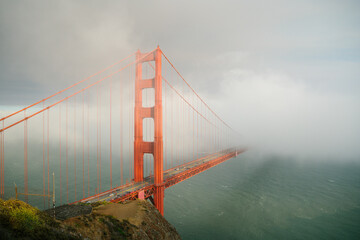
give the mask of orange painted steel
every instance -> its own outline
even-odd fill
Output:
[[[66,189],[67,195],[67,204],[69,201],[69,186],[68,169],[68,100],[66,100],[66,187],[67,191]],[[45,194],[45,190],[44,189],[44,192]],[[45,189],[45,187],[43,188]]]
[[[186,170],[164,180],[163,189],[168,188],[189,178],[190,178],[215,166],[230,159],[235,157],[239,154],[244,152],[248,149],[244,148],[239,150],[233,149],[232,151],[224,152],[224,154],[212,160],[203,163],[199,165]],[[138,198],[139,192],[144,192],[144,198],[148,198],[152,195],[157,195],[155,183],[138,189],[128,193],[118,198],[110,200],[112,202],[123,202],[129,200],[134,200]],[[169,172],[175,168],[179,168],[184,167],[189,164],[193,162],[200,160],[215,154],[210,155],[200,159],[197,159],[193,161],[173,168],[164,172]],[[91,200],[95,198],[96,196],[78,201],[79,202],[85,202]],[[109,194],[115,191],[113,188],[113,191],[109,191],[102,193],[98,194],[99,196]]]
[[[1,132],[0,135],[0,175],[1,173],[0,180],[1,180],[0,195],[3,199],[4,195],[4,133]],[[4,121],[2,121],[3,123],[4,126]]]
[[[60,181],[59,180],[60,186],[60,205],[62,202],[62,183],[61,178],[62,174],[61,161],[61,106],[60,104],[59,111],[59,171],[60,171],[59,175]]]
[[[53,95],[8,116],[2,118],[2,128],[0,128],[0,161],[1,171],[0,194],[4,195],[4,131],[24,121],[24,184],[26,193],[28,186],[28,120],[42,113],[43,155],[43,191],[45,195],[46,183],[46,169],[47,171],[47,186],[49,194],[49,173],[50,161],[52,166],[55,158],[50,154],[49,131],[53,135],[54,130],[49,127],[55,125],[50,117],[50,109],[59,104],[59,137],[60,191],[61,193],[61,165],[62,147],[66,152],[66,182],[67,202],[69,202],[69,196],[68,149],[70,144],[74,152],[74,175],[75,201],[77,192],[76,172],[77,160],[80,166],[77,152],[81,147],[82,141],[82,165],[83,199],[76,202],[103,200],[117,202],[132,199],[154,197],[153,203],[162,215],[164,214],[164,190],[195,175],[234,157],[245,149],[238,151],[234,148],[229,148],[231,128],[208,106],[185,80],[161,50],[158,46],[155,50],[147,53],[136,52],[136,59],[124,67],[117,69],[106,76],[77,90],[64,96],[45,107],[45,101],[87,80],[87,78]],[[113,135],[112,131],[115,124],[112,110],[113,106],[113,88],[112,77],[126,68],[129,68],[129,107],[134,110],[134,116],[129,110],[129,150],[134,137],[134,153],[130,149],[129,160],[130,164],[129,175],[126,179],[126,185],[123,185],[123,117],[123,97],[121,80],[120,85],[121,92],[120,97],[120,180],[121,186],[113,188],[114,184],[112,168],[113,164]],[[85,121],[84,91],[96,85],[96,118],[94,118],[94,137],[96,141],[96,158],[96,176],[92,178],[97,178],[95,195],[89,197],[90,193],[89,148],[90,128],[89,117],[90,113],[89,104],[87,104],[87,134],[87,163],[88,197],[85,198]],[[102,107],[101,84],[106,79],[110,79],[109,92],[109,114],[110,190],[101,193],[102,155],[102,123],[104,119],[102,113],[106,111]],[[179,89],[177,84],[170,84],[171,76],[164,77],[162,73],[162,55],[166,59],[165,64],[169,63],[179,76],[183,87]],[[144,154],[153,154],[153,173],[150,167],[150,176],[144,176]],[[146,105],[143,104],[143,89],[154,89],[154,106],[148,106],[148,98],[146,93]],[[170,118],[166,122],[172,127],[166,130],[170,150],[164,151],[163,121],[165,122],[166,115]],[[152,136],[150,124],[143,125],[144,118],[152,118],[154,122],[154,139],[150,141],[144,137],[144,132]],[[24,112],[24,117],[11,123],[4,127],[4,120],[22,111]],[[68,106],[70,98],[73,98],[73,104],[74,117],[70,119],[74,126],[69,128]],[[154,71],[154,75],[151,79],[147,74],[143,77],[143,63],[149,64]],[[26,109],[43,102],[42,107],[26,117]],[[66,103],[65,126],[62,130],[61,106]],[[181,135],[186,133],[181,130],[186,129],[192,132],[188,143]],[[163,111],[163,103],[165,108],[165,97],[169,103],[174,102],[167,111]],[[135,68],[135,85],[132,81],[132,64]],[[82,103],[76,104],[77,96],[82,92]],[[65,144],[62,146],[62,131],[65,132]],[[169,168],[164,170],[164,156],[169,158],[169,163],[165,162],[165,168]],[[164,81],[164,90],[169,89],[170,95],[163,91],[163,79]],[[69,132],[71,137],[74,143],[69,143]],[[187,154],[186,147],[191,149]],[[80,106],[83,112],[78,111]],[[146,64],[144,71],[148,69]],[[191,95],[187,95],[189,91]]]
[[[162,55],[159,47],[151,54],[143,54],[137,50],[136,57],[137,62],[135,68],[135,99],[134,122],[134,182],[140,182],[144,180],[144,153],[153,154],[154,160],[154,183],[155,187],[154,198],[155,205],[161,214],[163,215],[164,204],[163,201],[164,197],[163,166],[163,136],[162,103],[162,87],[161,64],[161,57]],[[153,118],[154,122],[154,142],[145,142],[143,139],[143,118]],[[142,89],[154,88],[155,94],[155,105],[152,107],[143,107]],[[142,62],[155,61],[155,77],[151,79],[142,79]]]
[[[43,156],[43,194],[44,196],[45,194],[45,112],[43,112],[42,125],[42,140]],[[43,197],[44,209],[45,207],[45,202],[46,200],[45,195],[44,198]],[[45,103],[43,101],[43,109]]]
[[[164,57],[173,68],[176,72],[187,85],[192,91],[200,100],[218,119],[226,126],[233,131],[234,131],[231,127],[218,116],[206,103],[196,92],[189,84],[180,73],[175,67],[165,54],[162,51],[162,53]]]
[[[167,85],[183,100],[186,104],[190,107],[199,115],[210,124],[214,126],[215,128],[216,126],[202,114],[197,110],[195,106],[194,106],[187,100],[185,98],[172,84],[170,84],[168,80],[162,76],[162,78]],[[151,64],[149,65],[152,67],[154,67]]]
[[[109,126],[110,147],[110,188],[112,188],[112,77],[110,80],[109,92],[110,90],[109,98],[110,96],[110,109],[109,124],[110,128]]]
[[[90,171],[89,167],[90,161],[90,139],[89,135],[90,131],[89,122],[89,118],[90,108],[88,103],[87,110],[87,169],[88,191],[88,195],[90,195]]]
[[[120,92],[121,90],[120,97],[120,102],[119,107],[120,105],[120,112],[119,110],[120,116],[120,151],[120,184],[123,185],[123,102],[122,87],[122,82],[120,79]]]
[[[164,183],[163,185],[164,189],[168,188],[193,176],[219,164],[232,158],[246,151],[246,148],[237,149],[233,148],[214,153],[199,159],[194,160],[190,162],[186,163],[164,171],[164,173],[170,172],[177,168],[185,168],[193,163],[202,161],[202,164],[195,166],[177,174],[173,176],[164,179]],[[156,193],[156,187],[154,183],[149,185],[145,186],[127,193],[117,198],[108,201],[115,202],[124,202],[124,201],[137,199],[139,192],[144,191],[144,198],[148,198]],[[72,203],[72,204],[80,202],[86,202],[95,200],[101,197],[109,195],[116,192],[118,190],[129,188],[135,183],[133,182],[106,191],[101,193],[98,193],[92,196],[77,201]],[[221,155],[214,159],[206,161],[205,162],[206,158],[213,157],[220,154]]]
[[[50,172],[49,165],[50,158],[49,149],[49,124],[50,120],[49,122],[50,115],[49,117],[50,112],[48,111],[50,111],[48,108],[47,115],[47,183],[48,195],[50,195],[50,175],[49,170]],[[49,205],[49,202],[48,203]]]
[[[42,102],[44,103],[45,101],[70,89],[88,80],[97,75],[102,73],[107,70],[111,68],[134,55],[134,53],[133,53],[128,56],[109,66],[86,78],[64,89],[52,95],[37,102],[22,109],[7,116],[0,119],[0,121],[2,121],[17,114],[26,110],[41,103]]]
[[[8,129],[20,123],[37,115],[40,113],[45,111],[65,101],[70,98],[71,98],[84,91],[100,83],[118,73],[129,67],[135,63],[137,61],[134,61],[119,69],[106,76],[82,89],[48,106],[28,116],[12,124],[7,126],[0,129],[0,132],[3,132]],[[141,59],[146,58],[147,56],[152,54],[154,52],[151,52],[146,55],[141,57]],[[10,117],[10,115],[0,120],[1,121],[9,117]],[[32,106],[38,104],[38,103],[32,105]],[[14,115],[18,112],[15,113],[11,115]],[[40,103],[41,101],[38,102]]]
[[[27,121],[28,120],[24,121],[24,182],[25,194],[28,194],[28,132]],[[25,195],[25,201],[28,202],[28,197],[29,196]],[[26,116],[26,111],[24,111],[24,116]]]
[[[83,184],[83,199],[85,196],[85,128],[84,109],[84,91],[82,94],[82,166]]]
[[[76,159],[77,161],[76,157],[77,153],[76,155],[76,111],[77,113],[76,108],[76,96],[74,99],[74,128],[73,126],[74,130],[74,135],[73,133],[74,139],[73,138],[74,146],[73,148],[74,152],[74,185],[75,191],[74,190],[75,201],[77,197],[76,184],[77,186],[76,181]],[[49,173],[48,171],[48,175],[49,177]],[[48,183],[49,185],[49,182]],[[48,190],[49,192],[49,189]]]
[[[108,190],[100,193],[97,193],[95,189],[95,194],[89,197],[82,199],[76,201],[71,203],[72,204],[78,203],[81,202],[85,202],[97,199],[98,198],[101,196],[108,194],[110,194],[119,189],[128,187],[132,185],[133,183],[129,182],[131,183],[127,183],[118,187],[111,189]]]
[[[232,158],[245,151],[247,149],[243,149],[238,151],[236,150],[232,152],[222,156],[210,161],[204,163],[198,166],[189,169],[174,176],[167,179],[166,178],[165,184],[165,188],[168,188],[191,177],[206,170],[219,164]]]

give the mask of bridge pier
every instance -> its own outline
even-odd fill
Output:
[[[162,216],[163,214],[164,216],[164,189],[165,189],[163,184],[158,186],[155,185],[154,198],[155,207],[158,209]]]
[[[155,205],[161,214],[164,215],[164,206],[163,201],[164,197],[163,174],[163,132],[162,109],[162,87],[161,60],[162,54],[160,49],[158,46],[157,49],[150,53],[141,53],[139,50],[136,55],[135,84],[134,133],[134,181],[139,182],[143,181],[144,177],[143,169],[144,167],[143,157],[145,153],[153,154],[154,160],[154,185],[155,183],[154,199]],[[147,142],[143,141],[143,118],[153,118],[154,122],[154,142]],[[143,107],[142,98],[142,90],[147,88],[154,88],[155,92],[155,105],[152,107]],[[148,79],[142,79],[142,63],[151,61],[155,61],[155,74],[154,78]]]

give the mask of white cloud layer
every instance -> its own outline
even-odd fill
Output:
[[[351,0],[295,1],[276,0],[272,1],[125,1],[12,1],[2,0],[0,5],[0,106],[13,109],[13,105],[27,105],[88,76],[128,55],[139,48],[144,51],[153,50],[158,43],[194,88],[236,129],[243,134],[244,140],[271,152],[338,158],[360,158],[360,105],[360,23],[360,2]]]
[[[339,94],[328,94],[319,92],[287,75],[271,71],[260,72],[238,68],[232,70],[225,74],[221,86],[221,94],[218,99],[213,102],[225,118],[243,134],[243,140],[251,145],[268,153],[277,153],[309,157],[317,157],[325,159],[358,159],[360,155],[360,96],[351,96]]]

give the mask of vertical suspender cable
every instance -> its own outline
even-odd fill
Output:
[[[82,166],[83,184],[83,198],[85,198],[85,162],[85,133],[84,116],[85,112],[84,105],[84,92],[82,92]]]
[[[110,125],[110,187],[112,190],[112,76],[110,79],[110,121],[109,119],[110,123],[109,123]]]
[[[24,123],[24,178],[25,196],[25,202],[29,203],[28,202],[28,168],[28,164],[27,157],[28,159],[27,144],[28,144],[27,137],[27,120],[25,120]],[[26,119],[26,109],[24,112],[24,116]]]
[[[171,110],[171,169],[173,166],[173,159],[174,153],[173,155],[174,141],[174,136],[173,138],[174,132],[173,116],[174,112],[174,108],[172,105]],[[174,103],[174,93],[172,91],[171,97],[173,105]]]
[[[50,181],[49,164],[49,126],[50,120],[49,122],[50,114],[50,109],[48,109],[47,112],[47,178],[48,194],[49,197],[50,193]],[[50,200],[48,196],[48,207],[50,207]]]
[[[3,195],[3,162],[2,155],[3,157],[2,151],[3,149],[2,145],[3,143],[2,139],[3,141],[2,137],[3,133],[1,130],[0,135],[0,196],[1,198],[5,197]]]
[[[149,137],[149,131],[148,127],[149,127],[148,121],[145,121],[145,128],[143,125],[143,137],[142,141],[149,141],[148,135]],[[142,101],[142,105],[141,105],[143,108],[143,103],[145,99],[145,107],[149,106],[148,105],[148,93],[147,89],[144,93],[143,91]],[[147,154],[143,154],[143,165],[145,165],[145,176],[147,173],[148,165],[147,158]],[[145,66],[145,78],[147,78],[147,71],[146,73],[147,68]],[[144,125],[144,120],[143,118],[142,124]]]
[[[128,135],[129,139],[129,175],[129,179],[131,179],[131,163],[132,165],[131,158],[131,150],[130,146],[131,142],[131,106],[132,108],[131,99],[131,91],[132,91],[131,87],[130,72],[131,72],[130,69],[132,68],[129,68],[129,137]]]
[[[42,141],[43,145],[43,192],[44,198],[43,196],[44,206],[44,210],[45,208],[45,112],[43,112],[42,126],[43,130],[42,133],[43,131],[43,137]],[[44,108],[44,101],[43,103],[43,110]]]
[[[101,149],[101,129],[102,109],[101,92],[101,84],[100,82],[99,99],[99,186],[98,193],[102,192],[101,191],[101,174],[102,176],[101,167],[101,156],[102,158]]]
[[[195,160],[195,111],[193,108],[192,112],[192,116],[193,120],[192,125],[193,139],[192,137],[193,153],[193,160]],[[193,102],[192,100],[193,104],[194,105],[195,105],[194,102],[194,96],[192,96]]]
[[[3,163],[3,175],[2,173],[3,181],[3,195],[5,192],[5,133],[4,131],[2,136],[3,138],[3,147],[2,151]],[[5,120],[3,120],[3,129],[5,125]]]
[[[185,118],[184,103],[183,99],[180,99],[180,107],[181,125],[181,132],[180,130],[181,136],[180,134],[182,150],[180,151],[181,155],[182,162],[180,163],[184,164],[185,162],[185,153],[186,149],[185,148],[185,144],[184,140],[186,128],[185,127]],[[182,86],[182,93],[184,96],[184,89]]]
[[[191,129],[191,109],[187,108],[188,120],[188,128],[190,132]],[[191,146],[191,142],[190,144],[191,139],[189,139],[188,146],[189,146],[188,153],[188,161],[190,161],[191,157],[191,148],[190,150]]]
[[[177,127],[177,152],[176,150],[177,154],[177,165],[180,165],[180,150],[181,144],[180,146],[181,141],[180,137],[180,133],[181,125],[180,127],[181,122],[180,115],[180,99],[181,98],[177,97],[177,107],[176,105],[177,113],[176,119]]]
[[[199,118],[197,113],[196,118],[196,136],[197,134],[196,138],[196,142],[197,140],[196,145],[197,145],[196,152],[196,158],[199,159],[199,132],[198,134],[199,130]]]
[[[61,177],[62,173],[61,168],[62,170],[61,159],[61,105],[63,104],[60,104],[59,107],[59,173],[60,187],[59,185],[60,189],[60,205],[62,202],[62,183],[61,179],[62,179]]]
[[[97,189],[99,189],[99,113],[100,115],[99,110],[99,91],[98,86],[96,90],[97,92],[97,117],[96,115],[97,119]]]
[[[1,168],[1,197],[4,197],[4,184],[5,186],[4,179],[4,160],[5,162],[4,155],[4,147],[5,143],[4,138],[5,133],[3,130],[0,135],[0,142],[1,140],[0,150]],[[2,128],[4,128],[4,124],[5,120],[2,120]]]
[[[2,157],[3,163],[2,161],[3,167],[2,166],[3,174],[2,172],[3,182],[3,196],[4,194],[4,186],[5,182],[4,177],[5,173],[4,175],[5,170],[4,172],[5,168],[4,170],[5,158],[5,132],[2,132]],[[4,129],[5,121],[5,120],[3,120],[3,127]]]
[[[120,107],[120,185],[123,185],[123,90],[122,81],[121,77],[119,82],[120,86],[120,105],[119,103]]]
[[[76,159],[77,155],[76,148],[76,106],[77,108],[76,101],[76,95],[74,98],[74,186],[75,190],[74,194],[75,202],[77,198],[76,177]]]
[[[165,170],[167,170],[167,161],[166,150],[167,144],[166,146],[167,136],[167,130],[166,132],[167,127],[166,124],[167,120],[166,117],[167,119],[166,112],[167,114],[166,105],[166,93],[167,95],[166,89],[166,85],[164,85],[164,92],[163,90],[164,96],[163,100],[164,104],[163,112],[164,118],[163,117],[164,133],[163,139],[164,143],[164,154],[165,166]]]
[[[67,203],[69,203],[69,199],[68,184],[68,98],[66,101],[66,183],[67,199]]]
[[[88,196],[90,196],[90,174],[89,170],[90,158],[90,151],[89,147],[90,137],[90,129],[89,125],[90,107],[89,95],[88,93],[87,106],[87,169],[88,191]]]
[[[3,146],[2,148],[3,144],[3,133],[1,130],[0,135],[0,173],[1,177],[0,178],[1,184],[0,189],[1,187],[0,192],[0,196],[1,198],[5,197],[2,195],[4,195],[3,190],[4,183],[3,182]]]

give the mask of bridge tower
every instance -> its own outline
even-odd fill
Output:
[[[156,50],[149,54],[138,51],[136,55],[135,80],[135,89],[134,134],[134,181],[139,182],[143,181],[144,175],[143,177],[144,165],[143,158],[145,153],[153,154],[154,164],[154,183],[155,187],[154,196],[154,202],[156,207],[163,216],[164,212],[164,192],[163,169],[163,131],[162,108],[162,89],[161,66],[161,51],[158,45]],[[153,118],[154,122],[154,142],[147,142],[143,141],[143,118]],[[155,92],[155,105],[152,107],[143,107],[142,96],[142,90],[147,88],[154,88]],[[154,78],[148,79],[142,79],[142,63],[151,61],[155,61],[155,74]]]

